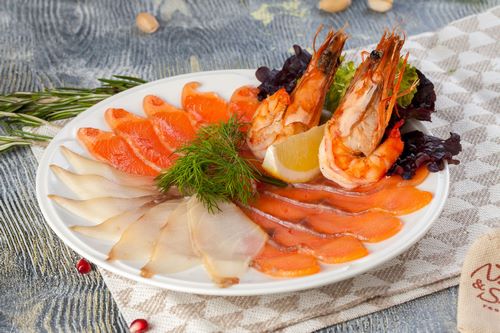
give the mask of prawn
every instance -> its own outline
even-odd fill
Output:
[[[304,74],[301,78],[293,92],[289,95],[284,88],[265,99],[256,110],[247,134],[247,144],[257,158],[263,158],[268,147],[275,143],[281,142],[290,136],[306,131],[311,128],[318,125],[326,94],[333,80],[340,62],[341,53],[347,37],[344,31],[341,29],[336,32],[330,30],[325,40],[318,50],[314,52],[313,56]],[[316,38],[321,28],[316,33]]]
[[[405,40],[394,32],[390,33],[385,32],[375,50],[370,53],[357,69],[348,89],[331,119],[326,123],[324,136],[320,145],[319,156],[320,170],[324,176],[345,188],[352,188],[373,183],[384,177],[389,169],[400,155],[403,149],[403,145],[399,129],[402,123],[396,124],[389,132],[386,139],[381,143],[396,103],[397,96],[403,75],[408,55],[403,60],[403,64],[398,73],[398,65],[400,58],[400,51]]]

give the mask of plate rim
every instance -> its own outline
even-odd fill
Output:
[[[152,286],[174,291],[203,295],[232,296],[252,296],[283,293],[311,289],[342,281],[364,273],[386,263],[407,250],[424,236],[440,215],[448,198],[450,186],[449,164],[445,163],[445,169],[441,171],[444,181],[442,200],[438,202],[436,209],[430,214],[429,221],[425,226],[407,237],[409,237],[404,245],[398,247],[392,252],[383,257],[368,261],[354,267],[350,266],[341,274],[327,274],[331,272],[318,273],[309,277],[311,281],[304,281],[299,278],[283,279],[277,280],[269,286],[255,290],[251,288],[239,290],[238,285],[228,288],[208,288],[196,286],[200,282],[181,281],[177,278],[173,284],[142,277],[137,274],[131,274],[108,262],[100,259],[91,254],[87,253],[62,232],[52,219],[48,201],[42,192],[44,188],[44,181],[47,183],[49,159],[54,149],[60,146],[57,139],[62,129],[51,141],[44,151],[37,168],[36,177],[36,198],[45,220],[52,230],[66,245],[81,256],[86,258],[97,266],[117,275]],[[101,109],[101,105],[109,103],[148,87],[157,85],[165,82],[193,78],[204,75],[235,74],[246,76],[254,74],[255,69],[230,69],[224,70],[207,71],[183,74],[157,80],[142,84],[109,97],[84,111],[67,123],[64,127],[71,127],[88,114]],[[244,284],[250,286],[262,283],[247,283]],[[421,126],[425,131],[429,132],[422,124]]]

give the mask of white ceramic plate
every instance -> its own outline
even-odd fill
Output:
[[[142,116],[142,101],[144,96],[148,94],[158,95],[174,105],[179,105],[182,88],[188,81],[198,81],[202,83],[201,90],[218,92],[223,98],[228,100],[235,89],[246,84],[257,84],[253,70],[228,70],[224,71],[203,72],[177,76],[156,81],[133,88],[102,101],[81,114],[64,127],[52,141],[45,151],[37,172],[36,184],[37,198],[44,216],[55,233],[70,247],[78,253],[100,267],[127,278],[158,287],[190,293],[216,295],[257,295],[286,292],[306,289],[333,283],[355,276],[380,265],[406,250],[423,236],[440,213],[448,193],[449,181],[448,167],[442,172],[431,174],[419,188],[432,192],[435,196],[429,205],[417,212],[401,217],[405,225],[398,234],[387,240],[374,244],[366,244],[370,252],[368,256],[345,264],[333,265],[323,265],[321,272],[312,276],[289,279],[272,278],[250,269],[238,285],[223,289],[216,287],[210,280],[207,274],[201,266],[182,272],[166,276],[158,276],[148,279],[139,276],[139,270],[143,263],[124,261],[109,262],[105,260],[112,243],[87,237],[68,229],[73,225],[87,225],[91,223],[67,212],[47,198],[47,194],[56,194],[68,197],[74,197],[72,193],[60,183],[49,170],[49,165],[53,163],[69,169],[68,163],[61,154],[59,148],[62,144],[77,152],[88,155],[76,140],[76,129],[83,127],[91,127],[107,129],[103,115],[108,107],[124,108]]]

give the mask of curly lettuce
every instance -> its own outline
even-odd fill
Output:
[[[418,78],[417,69],[409,64],[406,64],[405,70],[403,76],[399,90],[399,93],[405,92],[407,93],[401,96],[397,99],[398,106],[407,107],[412,101],[415,94],[417,90],[414,85]],[[400,71],[403,64],[403,61],[400,59],[398,66],[398,72]],[[409,89],[413,86],[413,89]]]
[[[416,119],[422,121],[431,121],[431,115],[435,110],[436,95],[433,83],[428,79],[427,79],[423,73],[418,70],[415,70],[419,81],[414,93],[412,94],[412,98],[410,103],[404,106],[399,107],[396,115],[393,112],[393,116],[396,116],[400,119]]]
[[[342,97],[344,96],[349,85],[354,76],[357,67],[356,66],[353,61],[349,61],[342,64],[338,69],[333,82],[325,99],[325,103],[324,107],[326,110],[333,111],[337,108]],[[406,64],[406,67],[398,93],[406,93],[397,99],[398,105],[404,107],[409,106],[417,90],[414,84],[418,79],[417,69],[413,66]],[[398,66],[399,71],[403,63],[401,59]],[[413,89],[409,89],[412,87],[413,85]]]
[[[348,62],[343,62],[341,66],[337,70],[334,80],[326,96],[324,108],[327,110],[332,111],[336,109],[341,99],[344,95],[354,75],[356,70],[356,66],[352,60]]]
[[[449,139],[443,139],[426,134],[417,130],[404,134],[402,137],[404,144],[404,150],[398,159],[386,174],[391,175],[396,174],[402,176],[403,179],[411,179],[415,174],[417,169],[422,166],[426,166],[430,172],[437,172],[445,168],[445,162],[452,164],[460,164],[459,160],[453,158],[462,151],[459,134],[451,133]]]

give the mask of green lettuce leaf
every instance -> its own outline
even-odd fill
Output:
[[[417,71],[415,67],[410,65],[411,64],[406,64],[405,72],[404,72],[400,87],[398,92],[402,92],[407,90],[418,80],[418,76]],[[416,85],[406,95],[400,96],[397,100],[398,105],[404,107],[408,106],[411,102],[416,92]],[[404,62],[400,59],[398,66],[398,72]]]
[[[356,67],[353,61],[346,62],[342,62],[341,66],[337,70],[334,80],[326,96],[324,108],[329,111],[334,111],[337,107],[341,99],[344,95],[356,71]]]
[[[324,108],[329,111],[334,111],[338,106],[341,99],[344,95],[356,71],[356,66],[352,60],[348,62],[343,62],[341,66],[338,69],[335,76],[334,81],[329,90],[325,99],[325,103]],[[415,67],[407,64],[399,90],[400,92],[409,89],[418,78],[417,72]],[[416,91],[416,87],[403,96],[400,96],[397,100],[398,105],[405,107],[410,104]],[[398,69],[402,66],[402,60],[399,61]]]

